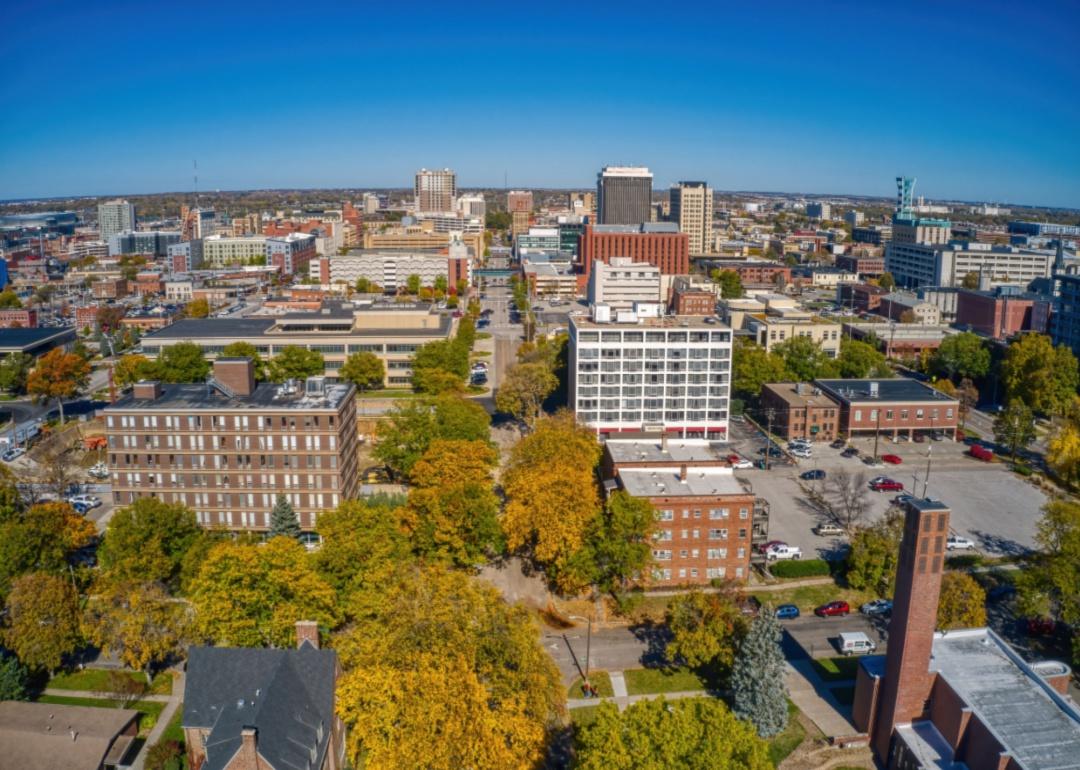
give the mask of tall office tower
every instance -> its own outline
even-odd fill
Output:
[[[917,180],[913,177],[896,177],[897,189],[897,202],[895,216],[902,218],[911,218],[913,213],[913,192],[915,184]]]
[[[371,193],[364,193],[362,200],[363,210],[364,214],[374,214],[378,212],[380,208],[380,201],[378,195]]]
[[[531,212],[533,207],[533,195],[531,191],[509,191],[507,194],[507,210],[510,212],[516,212],[520,211],[527,212]]]
[[[713,221],[713,191],[705,182],[695,181],[681,181],[670,188],[670,220],[678,223],[680,231],[688,235],[690,253],[696,255],[705,254],[711,252]]]
[[[421,169],[415,176],[414,192],[415,196],[415,211],[420,212],[454,212],[454,200],[457,196],[456,175],[451,169],[433,170]]]
[[[99,204],[98,209],[98,223],[101,240],[108,242],[111,236],[122,232],[135,230],[136,218],[134,205],[125,200],[117,199]]]
[[[598,219],[600,224],[625,224],[638,225],[651,221],[652,215],[651,211],[652,173],[645,167],[623,167],[609,166],[603,168],[598,175],[597,187],[598,203]]]

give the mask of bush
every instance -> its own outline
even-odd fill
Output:
[[[146,770],[182,770],[184,751],[183,745],[174,740],[163,740],[150,747],[146,756],[145,766]]]
[[[769,566],[769,570],[775,577],[784,578],[799,578],[817,576],[826,576],[831,574],[830,564],[826,561],[821,559],[811,559],[807,560],[795,560],[779,561]]]
[[[1033,471],[1029,465],[1022,464],[1018,464],[1014,466],[1015,472],[1024,477],[1028,477],[1032,475]]]

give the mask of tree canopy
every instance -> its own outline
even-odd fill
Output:
[[[268,368],[270,380],[279,383],[289,379],[297,379],[302,380],[310,377],[323,375],[325,371],[325,365],[323,356],[321,352],[294,345],[284,347],[271,361]]]
[[[62,424],[64,420],[63,400],[74,396],[87,384],[90,373],[90,365],[81,357],[73,353],[67,353],[61,348],[55,348],[39,358],[37,364],[29,373],[26,383],[27,392],[42,399],[51,398],[57,399]]]
[[[180,503],[167,503],[157,498],[140,498],[129,505],[116,510],[108,523],[104,538],[98,552],[103,574],[109,581],[124,582],[156,582],[176,586],[179,580],[184,558],[195,542],[204,536],[191,509]]]
[[[1047,504],[1037,525],[1035,539],[1039,552],[1017,575],[1021,611],[1032,616],[1055,615],[1071,627],[1073,662],[1080,666],[1080,503],[1063,500],[1056,500]]]
[[[754,399],[759,398],[763,386],[768,383],[782,382],[790,379],[785,362],[778,356],[771,354],[756,344],[736,339],[733,351],[732,387],[734,392],[744,397]]]
[[[401,401],[376,428],[378,440],[373,452],[375,457],[386,464],[398,477],[408,477],[414,465],[426,451],[431,442],[438,439],[476,441],[488,441],[490,436],[490,417],[480,404],[453,394]]]
[[[211,370],[211,364],[205,359],[201,347],[194,342],[187,341],[168,346],[164,346],[161,350],[155,365],[156,377],[163,382],[170,383],[192,383],[205,381]]]
[[[1014,460],[1018,451],[1022,450],[1035,439],[1034,414],[1021,399],[1015,398],[994,418],[993,429],[995,441],[1008,449]]]
[[[836,360],[829,357],[820,344],[805,336],[794,336],[775,346],[772,353],[782,360],[786,371],[791,379],[806,382],[819,378],[831,378],[839,375],[839,366]]]
[[[711,280],[719,286],[721,290],[721,297],[725,299],[735,299],[740,298],[745,294],[740,275],[735,270],[723,270],[715,269],[710,275]]]
[[[256,346],[251,343],[243,341],[237,341],[225,346],[221,352],[220,357],[225,358],[246,358],[252,362],[254,366],[254,375],[256,381],[265,381],[268,377],[267,365],[261,357]]]
[[[990,353],[979,336],[971,332],[962,333],[946,336],[931,358],[930,365],[933,372],[951,379],[962,378],[982,378],[990,371]]]
[[[353,383],[359,392],[382,387],[385,379],[385,367],[381,359],[373,353],[368,351],[362,351],[349,355],[339,372],[339,376],[343,379]]]
[[[1001,378],[1009,400],[1020,399],[1036,413],[1047,415],[1063,414],[1073,403],[1080,383],[1080,369],[1076,358],[1066,345],[1053,346],[1049,337],[1038,334],[1025,334],[1010,343],[1001,366]]]
[[[666,612],[666,621],[672,636],[668,644],[666,653],[670,661],[675,664],[684,663],[694,668],[706,668],[729,669],[732,664],[741,638],[746,628],[746,621],[733,595],[728,593],[704,593],[698,589],[673,597]]]
[[[546,363],[518,363],[508,369],[495,395],[496,408],[513,416],[531,427],[540,416],[544,400],[555,391],[559,384],[559,380]]]
[[[985,591],[973,577],[965,572],[948,571],[943,574],[937,614],[937,630],[946,630],[984,627],[987,619],[985,603],[986,599]]]
[[[857,529],[851,539],[851,544],[846,557],[846,574],[849,585],[858,590],[869,590],[882,597],[892,597],[899,556],[899,547],[903,532],[903,517],[897,509],[890,509],[882,518],[870,526]]]
[[[894,376],[894,372],[888,364],[886,357],[873,345],[864,341],[849,339],[842,339],[838,361],[839,365],[839,376],[845,378],[889,378]]]
[[[5,616],[2,620],[2,638],[5,646],[17,655],[20,661],[29,668],[53,671],[60,667],[65,656],[75,651],[81,642],[78,597],[68,578],[39,572],[25,574],[15,580],[7,599]]]
[[[67,571],[69,557],[77,550],[89,544],[96,533],[94,523],[75,513],[68,503],[41,503],[23,511],[18,506],[6,505],[4,521],[0,522],[0,596],[4,595],[17,577],[22,574],[32,572],[58,574]]]
[[[786,660],[780,644],[782,633],[780,624],[770,606],[754,618],[747,632],[740,641],[731,678],[733,710],[737,716],[752,723],[761,737],[770,737],[782,731],[787,724],[788,716],[785,677]]]

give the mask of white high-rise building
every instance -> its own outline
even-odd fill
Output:
[[[125,200],[117,199],[99,204],[98,209],[98,224],[101,240],[107,242],[113,236],[124,231],[134,231],[136,226],[135,205]]]
[[[680,231],[689,235],[689,254],[698,255],[712,252],[713,209],[714,201],[713,191],[705,182],[695,181],[681,181],[670,188],[670,219],[679,224]]]
[[[457,195],[456,180],[456,173],[450,169],[436,170],[421,169],[414,177],[415,212],[454,212],[454,201]]]
[[[613,257],[609,263],[599,262],[595,263],[589,277],[588,290],[589,305],[604,304],[615,310],[632,310],[636,303],[648,303],[659,304],[661,300],[661,275],[658,267],[644,262],[635,262],[631,257]]]
[[[712,319],[680,317],[643,317],[621,313],[620,320],[630,318],[629,322],[603,323],[571,316],[569,335],[569,403],[578,420],[602,434],[663,430],[687,438],[728,439],[728,429],[732,344],[732,330]]]

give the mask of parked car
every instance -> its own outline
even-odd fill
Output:
[[[881,468],[885,467],[883,462],[879,458],[868,456],[863,459],[863,463],[867,466],[873,468]]]
[[[955,535],[950,535],[946,541],[946,550],[975,550],[975,543],[969,539]]]
[[[918,433],[914,435],[913,440],[916,443],[925,443],[927,439],[925,434]]]
[[[897,455],[893,454],[886,454],[881,456],[882,461],[888,464],[895,465],[899,465],[903,463],[902,458]]]
[[[904,487],[902,483],[892,479],[885,478],[880,480],[875,480],[870,482],[870,488],[874,491],[878,492],[889,491],[903,491]]]
[[[848,447],[841,452],[841,456],[846,458],[857,457],[859,454],[859,450],[855,447]]]
[[[785,560],[797,560],[801,558],[802,553],[800,548],[783,544],[774,546],[766,551],[765,556],[768,561]]]
[[[72,508],[80,515],[85,515],[92,510],[92,506],[84,503],[70,503]]]
[[[981,444],[973,444],[968,451],[969,455],[985,462],[991,462],[994,456],[994,452]]]
[[[803,447],[808,448],[812,447],[812,443],[806,439],[800,439],[796,438],[789,441],[787,446],[790,448],[796,448]]]
[[[892,500],[892,502],[897,505],[903,505],[911,500],[915,499],[914,495],[905,493],[895,496]]]
[[[769,447],[763,447],[757,450],[758,455],[764,455],[768,454],[769,457],[777,458],[783,456],[783,452],[776,446],[771,446]]]
[[[753,461],[743,458],[739,458],[731,462],[729,457],[730,467],[734,469],[749,469],[754,467]]]
[[[847,444],[846,440],[839,438],[830,443],[830,447],[834,449],[844,449]]]
[[[25,449],[21,447],[15,447],[6,450],[0,457],[4,462],[11,462],[26,453]]]
[[[897,433],[892,439],[893,443],[906,443],[910,438],[905,434],[901,434]]]
[[[759,551],[763,554],[767,553],[770,549],[776,546],[784,546],[787,544],[785,542],[777,540],[773,540],[765,543],[759,547]]]
[[[1032,617],[1026,619],[1025,624],[1028,635],[1037,636],[1042,636],[1051,635],[1055,632],[1057,624],[1053,618],[1045,617]]]
[[[391,479],[386,467],[382,466],[373,466],[362,471],[361,476],[362,483],[371,484],[389,483]]]
[[[800,612],[797,606],[792,604],[784,604],[777,607],[775,611],[775,617],[778,619],[792,619],[800,617]]]
[[[793,456],[802,459],[811,459],[813,456],[812,452],[809,448],[803,447],[797,447],[790,450]]]
[[[935,431],[931,433],[931,439],[934,441],[941,441],[945,440],[946,436],[944,432],[939,431]]]
[[[858,654],[868,654],[873,653],[876,649],[876,645],[864,632],[842,632],[839,636],[839,641],[838,646],[841,653],[847,656]]]
[[[968,446],[979,444],[981,441],[981,439],[975,436],[965,436],[963,439],[963,443]]]
[[[850,607],[846,601],[833,601],[817,607],[814,611],[816,615],[820,617],[841,616],[847,616],[850,612]]]
[[[865,615],[870,616],[884,615],[890,613],[892,609],[892,601],[885,599],[878,599],[865,603],[860,608],[860,612]]]
[[[805,480],[821,480],[826,478],[826,471],[821,469],[814,469],[803,472],[800,476],[800,479]]]
[[[815,526],[812,530],[813,533],[818,536],[834,536],[844,534],[844,529],[834,523],[822,523]]]
[[[67,501],[72,504],[78,503],[90,506],[92,508],[98,507],[102,504],[100,498],[94,495],[86,494],[80,494],[67,498]]]

